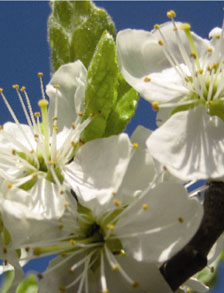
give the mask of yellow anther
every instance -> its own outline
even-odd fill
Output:
[[[58,84],[56,84],[52,86],[56,89],[59,89],[60,87],[60,85]]]
[[[40,247],[36,247],[33,249],[33,253],[35,256],[39,256],[41,253],[41,248]]]
[[[4,265],[7,266],[8,264],[8,260],[4,260]]]
[[[73,239],[72,239],[69,241],[71,245],[75,245],[76,243],[77,242]]]
[[[216,39],[220,39],[222,37],[220,35],[216,35],[215,37]]]
[[[65,292],[66,291],[66,287],[62,285],[58,287],[60,288],[58,289],[62,292]]]
[[[44,74],[42,72],[38,72],[37,76],[38,74],[38,77],[43,77]]]
[[[76,127],[75,123],[76,122],[72,122],[72,128],[75,129],[75,125]]]
[[[37,172],[35,173],[33,173],[32,177],[33,179],[37,178],[38,174]]]
[[[190,82],[191,81],[189,77],[187,76],[186,75],[185,80],[186,82]]]
[[[195,60],[197,57],[197,56],[195,52],[191,52],[190,55],[191,58],[192,56]]]
[[[114,225],[112,224],[108,224],[107,227],[108,230],[112,230],[113,232],[114,228]]]
[[[25,86],[21,86],[23,87],[19,90],[22,92],[26,90],[26,87]]]
[[[184,23],[179,27],[183,30],[186,31],[190,31],[191,27],[192,26],[188,23]]]
[[[58,225],[58,229],[61,230],[64,228],[64,225],[60,224],[62,225]]]
[[[50,165],[54,165],[55,167],[56,163],[54,160],[51,160],[47,163]]]
[[[213,48],[208,48],[207,51],[209,52],[213,52]]]
[[[34,115],[36,117],[40,117],[40,112],[35,112]]]
[[[135,280],[132,284],[132,287],[135,288],[139,286],[139,283],[136,281]]]
[[[4,92],[3,91],[3,88],[0,88],[0,93]]]
[[[139,146],[139,144],[137,143],[133,143],[132,145],[136,150]]]
[[[151,78],[149,77],[145,77],[144,80],[144,82],[150,82],[151,80]]]
[[[69,207],[70,205],[71,204],[67,201],[65,201],[64,204],[65,207]]]
[[[83,112],[78,112],[78,116],[82,117],[83,116]]]
[[[76,144],[73,140],[71,143],[72,147],[75,147],[76,145]]]
[[[16,150],[14,148],[12,151],[12,155],[16,155]]]
[[[81,146],[85,144],[85,142],[84,141],[80,139],[79,142],[80,147]]]
[[[102,289],[101,293],[109,293],[111,292],[107,289],[103,290]]]
[[[113,191],[112,194],[114,197],[116,194],[116,192]]]
[[[0,125],[0,130],[3,130],[4,126],[3,128],[3,125]]]
[[[120,265],[119,264],[115,264],[112,268],[113,271],[116,271],[120,269]]]
[[[12,84],[12,88],[17,89],[19,89],[19,85],[18,84],[14,84],[13,86]]]
[[[142,206],[143,209],[146,210],[148,209],[148,204],[144,203]]]
[[[114,201],[115,206],[119,207],[122,206],[122,202],[118,200],[114,200],[113,203]]]
[[[157,101],[153,101],[152,103],[152,107],[154,111],[158,111],[159,109],[159,102]]]
[[[182,223],[184,222],[184,219],[181,217],[179,217],[178,220],[181,224]]]
[[[207,66],[207,70],[210,71],[213,69],[209,66]]]
[[[64,190],[60,190],[59,194],[60,192],[60,195],[64,195],[65,191]]]
[[[28,252],[30,251],[30,248],[29,247],[25,247],[25,251]]]
[[[164,45],[164,42],[162,40],[158,40],[158,44],[162,46]]]
[[[55,125],[52,126],[53,130],[58,131],[58,127]]]
[[[96,115],[94,113],[90,113],[89,116],[90,117],[94,117]]]
[[[189,288],[188,287],[186,293],[191,293],[191,289]]]
[[[176,27],[177,26],[173,27],[173,31],[177,31],[179,29]]]
[[[212,66],[212,68],[216,70],[218,66],[217,63],[214,63]]]
[[[11,189],[13,185],[10,183],[7,185],[8,189]]]
[[[174,10],[171,10],[167,12],[167,16],[168,18],[172,18],[176,17],[176,14]]]
[[[58,119],[57,115],[56,117],[55,115],[53,118],[52,116],[52,121],[57,121]]]
[[[199,71],[200,74],[203,74],[204,70],[201,68]]]
[[[46,99],[42,99],[38,101],[38,106],[41,107],[47,107],[48,105],[48,101]]]
[[[215,268],[213,266],[210,268],[210,272],[213,273],[215,272]]]
[[[159,29],[160,27],[160,25],[159,24],[155,24],[154,27],[155,29]]]

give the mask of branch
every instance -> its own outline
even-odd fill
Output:
[[[178,253],[170,259],[170,260],[163,264],[160,270],[162,274],[170,286],[174,291],[178,289],[178,287],[190,277],[202,269],[207,265],[207,256],[211,248],[216,241],[224,230],[224,182],[214,182],[216,181],[208,183],[209,186],[205,193],[204,204],[204,215],[201,223],[199,228],[197,232],[190,242]]]

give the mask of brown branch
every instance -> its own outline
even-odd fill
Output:
[[[197,232],[190,242],[178,253],[168,261],[161,266],[160,270],[166,280],[170,286],[174,291],[178,289],[178,287],[190,277],[205,267],[207,263],[207,255],[213,245],[222,233],[224,230],[224,182],[210,182],[208,188],[205,193],[204,204],[204,215],[201,223],[199,228]]]

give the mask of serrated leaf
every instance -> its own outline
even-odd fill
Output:
[[[15,274],[15,271],[13,270],[9,271],[8,271],[5,273],[3,283],[0,289],[0,292],[3,293],[7,293],[11,286],[13,282]]]
[[[103,32],[106,30],[115,38],[116,34],[115,27],[112,20],[105,10],[98,8],[90,1],[68,1],[51,1],[52,12],[48,21],[48,27],[49,41],[52,52],[51,60],[53,72],[57,70],[60,65],[80,59],[87,68],[91,60],[98,42]]]
[[[88,70],[87,77],[85,96],[85,111],[83,117],[85,120],[89,115],[93,114],[94,116],[92,120],[86,128],[82,138],[85,142],[95,138],[103,137],[106,127],[108,118],[110,114],[112,109],[116,103],[117,99],[117,92],[116,90],[118,82],[118,67],[116,53],[116,49],[114,41],[111,35],[107,32],[104,32],[98,44],[94,55],[91,62]]]
[[[132,88],[124,81],[123,77],[120,77],[118,89],[118,97],[117,102],[115,106],[112,110],[107,122],[106,130],[105,131],[104,136],[108,136],[118,134],[122,132],[125,128],[127,124],[130,120],[134,114],[136,109],[139,98],[139,96],[137,92]]]
[[[36,278],[34,274],[30,274],[26,280],[21,283],[20,284],[17,288],[16,293],[37,293],[38,291],[38,283]]]

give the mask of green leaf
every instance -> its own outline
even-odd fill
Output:
[[[52,12],[48,21],[48,27],[49,41],[52,52],[51,60],[53,72],[57,70],[60,65],[80,59],[87,68],[88,68],[98,42],[102,34],[106,29],[115,39],[116,33],[114,23],[110,17],[104,9],[97,8],[91,1],[70,1],[66,0],[64,1],[51,1]]]
[[[211,116],[217,116],[223,120],[224,122],[224,101],[222,100],[212,100],[210,101],[209,102],[209,106],[210,112],[209,112]]]
[[[124,130],[127,124],[130,120],[134,114],[136,109],[139,98],[139,96],[137,92],[127,84],[121,75],[120,76],[119,80],[118,93],[118,100],[115,106],[112,110],[107,122],[106,130],[105,131],[104,136],[108,136],[118,134]]]
[[[20,284],[17,288],[16,293],[37,293],[38,291],[38,283],[36,278],[34,274],[30,274],[26,280],[21,283]]]
[[[4,280],[1,289],[0,287],[0,292],[3,293],[7,293],[11,286],[13,282],[15,274],[14,270],[10,270],[12,271],[7,271],[5,274]]]
[[[92,120],[85,130],[82,138],[85,142],[96,138],[103,137],[106,127],[108,118],[110,114],[112,109],[115,105],[117,100],[117,93],[116,89],[118,84],[118,73],[119,75],[116,53],[116,47],[114,41],[112,37],[108,32],[104,32],[98,44],[94,55],[88,69],[86,86],[85,97],[85,109],[83,117],[85,119],[90,115],[94,115]]]

